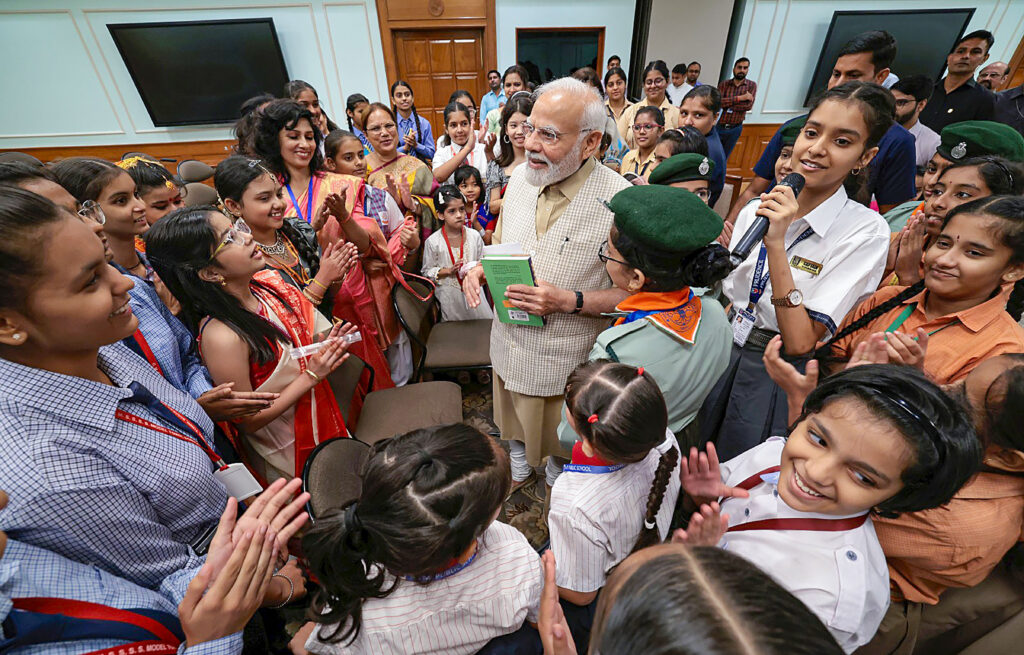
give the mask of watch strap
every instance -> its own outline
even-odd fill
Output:
[[[584,297],[582,291],[575,291],[576,299],[576,304],[575,309],[570,313],[574,314],[578,314],[582,311],[584,303]]]

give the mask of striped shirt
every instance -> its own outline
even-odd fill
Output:
[[[16,539],[46,549],[73,560],[94,565],[144,587],[156,588],[166,577],[188,565],[196,555],[190,545],[196,543],[215,528],[228,498],[223,486],[214,478],[212,460],[196,445],[116,417],[115,410],[122,410],[159,426],[165,423],[144,405],[134,400],[130,384],[135,381],[200,427],[212,446],[213,424],[194,399],[173,387],[140,357],[119,342],[99,349],[98,366],[114,384],[110,385],[25,366],[0,358],[0,487],[9,492],[10,504],[0,512],[0,528]]]
[[[175,615],[189,584],[204,562],[201,558],[193,558],[184,568],[169,575],[156,591],[143,588],[94,567],[69,560],[49,551],[10,539],[0,561],[0,621],[6,619],[12,608],[12,599],[43,597],[67,599],[96,603],[119,609],[153,610]],[[40,641],[5,652],[11,655],[75,655],[124,645],[123,641],[107,638],[68,640],[55,634],[50,642]],[[237,633],[193,646],[182,646],[179,650],[180,655],[236,655],[242,653],[242,633]],[[14,634],[2,634],[0,644]]]
[[[559,587],[583,593],[596,591],[604,586],[608,571],[629,555],[644,526],[644,516],[651,487],[661,454],[678,445],[673,434],[666,430],[666,439],[641,461],[610,472],[602,473],[575,472],[565,468],[553,487],[548,522],[552,549],[558,562],[556,581]],[[669,476],[669,483],[656,519],[661,540],[667,537],[671,519],[680,489],[678,466]]]
[[[307,651],[321,655],[402,653],[459,655],[476,653],[492,639],[517,631],[525,621],[537,622],[543,578],[541,561],[525,537],[513,527],[494,521],[480,538],[477,554],[468,566],[446,578],[424,585],[402,580],[386,598],[365,600],[362,606],[362,623],[358,637],[348,646],[344,642],[326,643],[318,639],[315,629],[306,644]],[[336,628],[336,624],[322,628],[329,636]]]

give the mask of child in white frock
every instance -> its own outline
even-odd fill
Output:
[[[438,188],[434,196],[435,209],[443,224],[442,228],[431,235],[424,243],[422,274],[436,283],[436,294],[444,321],[455,321],[492,318],[492,312],[486,302],[475,308],[469,308],[462,291],[462,270],[465,264],[480,261],[484,245],[482,237],[475,229],[467,229],[466,225],[469,221],[464,197],[457,187],[445,184]]]

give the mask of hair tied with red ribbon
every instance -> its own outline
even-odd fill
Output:
[[[643,375],[645,371],[644,367],[639,367],[637,370],[637,374],[638,376],[642,376]]]
[[[588,417],[588,422],[591,424],[598,422],[598,415],[595,413]]]

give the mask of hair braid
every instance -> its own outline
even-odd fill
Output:
[[[285,237],[292,243],[299,255],[309,263],[309,273],[310,278],[315,277],[319,270],[320,264],[320,255],[317,249],[295,226],[291,221],[296,220],[291,218],[286,218],[280,228]]]
[[[1024,278],[1016,281],[1010,294],[1006,306],[1006,310],[1014,320],[1019,322],[1024,311]]]
[[[880,316],[896,307],[906,300],[921,292],[925,288],[924,281],[922,280],[905,289],[894,297],[874,308],[837,333],[831,340],[814,351],[812,357],[821,360],[836,360],[832,355],[832,345],[863,328]]]
[[[672,475],[679,460],[679,450],[674,446],[660,456],[659,462],[654,476],[649,494],[644,518],[645,524],[631,552],[656,544],[661,540],[656,523],[656,518],[662,506],[664,497]],[[649,529],[647,525],[654,525]]]
[[[414,103],[411,108],[411,114],[414,121],[416,132],[416,138],[417,144],[422,143],[422,136],[420,126],[419,117]]]

